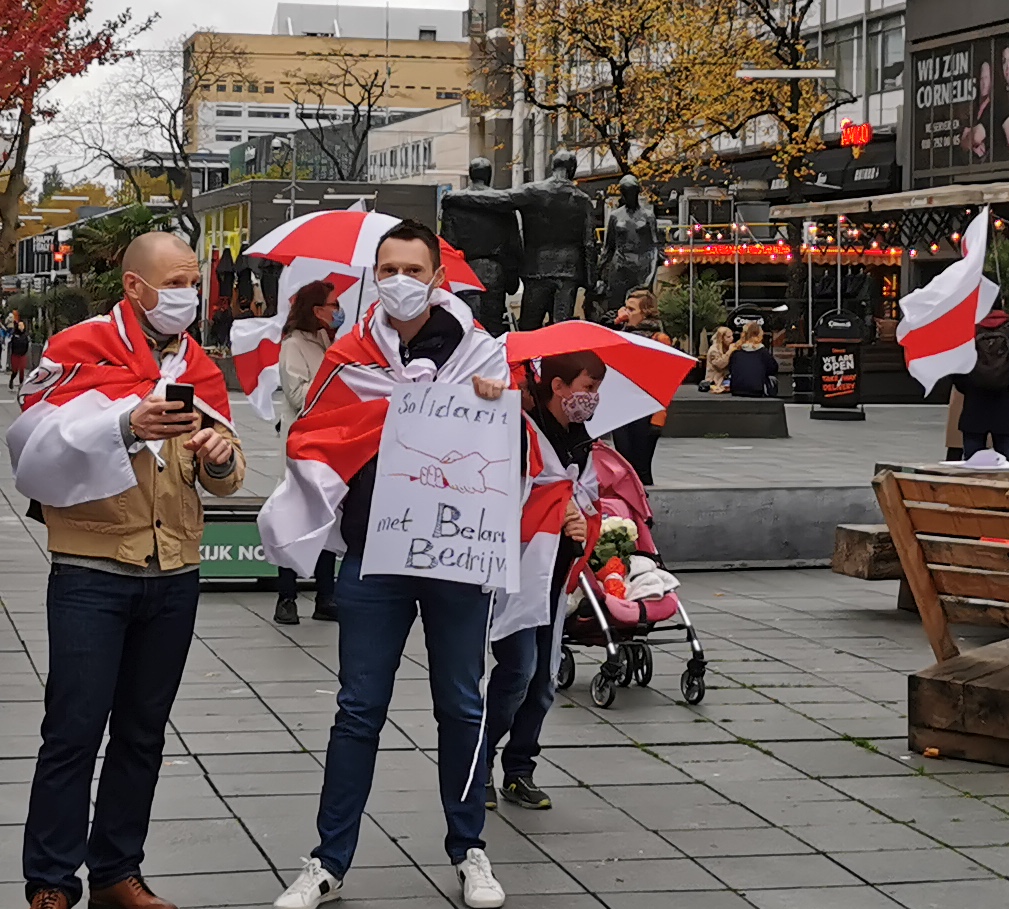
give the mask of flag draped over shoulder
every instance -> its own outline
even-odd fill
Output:
[[[260,511],[259,526],[267,559],[274,564],[294,569],[306,577],[312,574],[320,550],[343,551],[338,529],[342,503],[352,477],[377,454],[390,397],[395,384],[417,381],[469,383],[473,376],[507,381],[508,371],[502,346],[474,322],[469,306],[444,290],[435,290],[431,304],[445,306],[464,328],[464,338],[436,375],[433,363],[419,359],[404,367],[399,352],[399,337],[380,307],[374,304],[361,322],[330,347],[306,397],[305,406],[288,434],[286,477]]]
[[[27,378],[19,393],[23,412],[10,427],[6,435],[18,491],[49,506],[66,507],[119,494],[136,485],[136,477],[119,428],[119,417],[151,393],[163,394],[166,383],[193,384],[196,409],[232,429],[230,407],[223,374],[191,336],[182,334],[177,352],[166,356],[159,365],[129,301],[120,301],[109,314],[85,321],[56,334],[45,347],[38,367]],[[147,446],[158,457],[162,442],[147,442]]]
[[[499,640],[521,630],[549,624],[552,608],[550,597],[553,574],[568,504],[573,500],[588,521],[588,533],[583,554],[572,567],[567,585],[562,588],[554,628],[554,674],[559,666],[561,635],[566,614],[563,601],[577,583],[598,538],[601,519],[599,508],[599,485],[591,453],[586,467],[580,474],[577,465],[564,467],[547,439],[532,419],[526,417],[524,421],[529,445],[526,472],[526,492],[521,521],[521,588],[519,593],[505,596],[496,601],[491,640]]]
[[[998,295],[998,286],[983,276],[983,267],[986,253],[989,211],[986,206],[971,223],[962,240],[963,258],[951,265],[924,287],[912,292],[900,301],[903,317],[897,331],[897,340],[904,349],[905,360],[911,375],[921,383],[927,395],[941,378],[951,375],[969,373],[976,365],[975,327],[991,310]]]

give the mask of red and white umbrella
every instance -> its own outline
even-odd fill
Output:
[[[339,262],[349,266],[364,267],[374,266],[377,243],[387,232],[399,223],[400,219],[381,213],[349,209],[343,210],[314,212],[286,222],[249,247],[245,254],[273,260],[287,265],[297,258],[306,258]]]
[[[536,363],[544,357],[587,351],[595,352],[607,366],[607,373],[600,387],[600,403],[593,418],[585,425],[590,434],[597,438],[619,427],[667,408],[675,393],[697,362],[695,358],[663,343],[628,332],[618,332],[594,323],[579,321],[566,321],[529,332],[510,332],[505,337],[507,359],[512,366],[528,362]]]

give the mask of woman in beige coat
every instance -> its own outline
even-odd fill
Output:
[[[717,329],[708,351],[707,356],[705,381],[710,383],[709,390],[713,393],[723,393],[727,390],[724,384],[729,372],[729,360],[732,352],[733,338],[732,330],[726,326],[722,326]]]
[[[284,402],[282,437],[286,445],[287,432],[303,407],[307,393],[344,318],[334,286],[317,280],[301,288],[294,296],[281,345],[279,365]],[[324,621],[337,621],[334,598],[335,578],[335,553],[323,550],[316,564],[316,603],[312,619]],[[298,624],[296,574],[292,569],[278,568],[278,598],[274,619],[276,623],[286,625]]]

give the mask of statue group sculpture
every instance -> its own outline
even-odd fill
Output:
[[[640,188],[635,177],[626,177],[619,183],[623,205],[609,216],[603,253],[597,262],[594,234],[594,208],[591,198],[575,185],[576,158],[572,152],[560,151],[552,159],[550,177],[509,190],[490,189],[491,163],[485,158],[475,158],[470,165],[470,187],[446,194],[442,203],[442,236],[463,253],[487,291],[467,297],[474,313],[491,334],[499,335],[509,328],[505,296],[515,292],[521,277],[523,292],[518,328],[527,331],[541,327],[545,321],[558,322],[573,318],[579,288],[595,289],[597,269],[605,274],[610,308],[621,307],[628,291],[654,280],[659,246],[654,213],[639,203]]]

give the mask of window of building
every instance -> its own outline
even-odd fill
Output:
[[[426,139],[423,143],[422,161],[423,169],[425,172],[434,168],[433,149],[433,139]]]
[[[242,109],[239,107],[225,107],[222,105],[217,105],[215,113],[218,118],[227,117],[242,117]]]
[[[259,93],[259,88],[257,83],[249,83],[247,89],[249,93]]]
[[[267,94],[274,94],[275,90],[274,84],[270,82],[264,83],[263,92]]]
[[[397,175],[398,159],[398,149],[392,149],[389,153],[389,166],[390,170],[393,175]]]
[[[876,20],[870,23],[867,47],[868,53],[868,93],[874,93],[901,89],[903,85],[904,51],[904,15],[899,15]]]
[[[201,83],[200,87],[202,91],[207,92],[212,91],[212,84],[208,82],[209,83]]]
[[[838,88],[856,97],[863,93],[863,52],[860,26],[851,26],[824,33],[823,40],[823,59],[836,70],[836,84]]]
[[[462,97],[462,92],[457,91],[440,90],[436,92],[436,98],[440,100],[460,100]]]
[[[232,93],[243,93],[243,83],[237,82],[232,84]]]
[[[437,41],[437,30],[433,28],[419,28],[419,41]]]
[[[251,108],[248,113],[248,117],[253,118],[284,119],[290,119],[290,111],[285,109],[275,109],[263,108],[265,109]]]
[[[215,133],[215,142],[232,142],[237,143],[242,141],[242,134],[239,132],[229,132],[219,131]]]
[[[217,83],[216,87],[217,93],[223,93],[227,91],[227,83]]]

